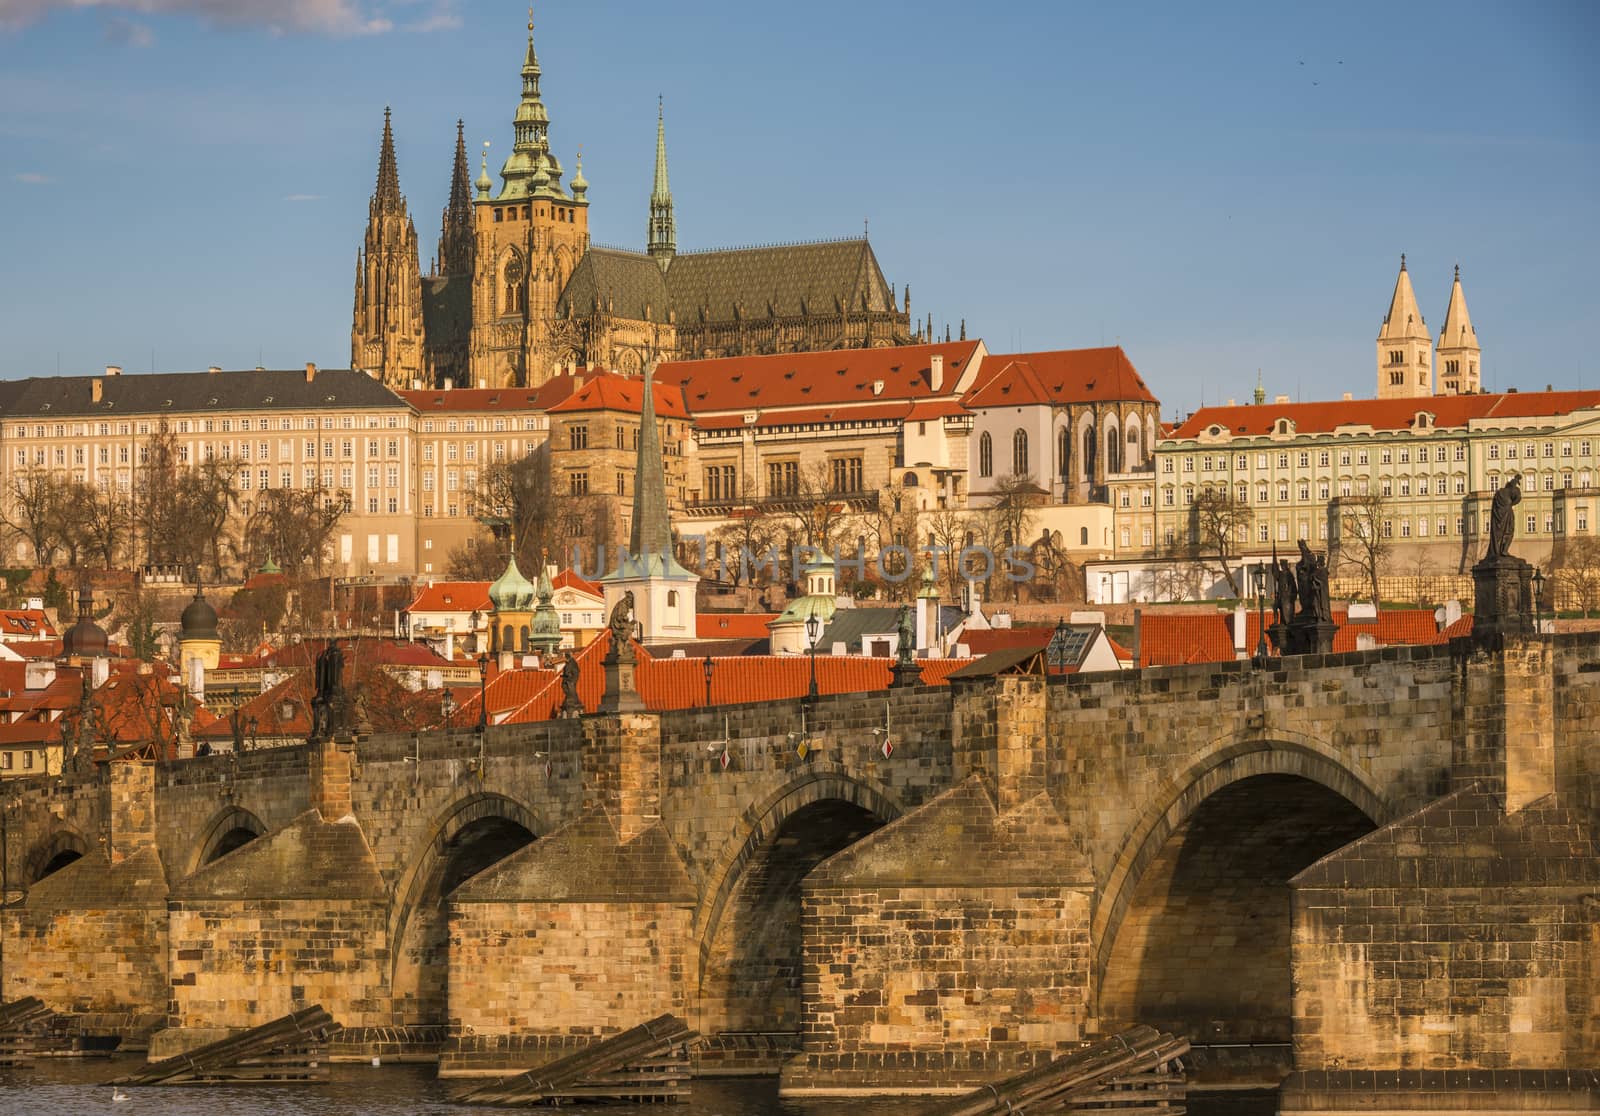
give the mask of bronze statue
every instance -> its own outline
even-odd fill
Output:
[[[1515,532],[1515,506],[1521,502],[1520,475],[1514,475],[1494,494],[1491,509],[1488,547],[1485,560],[1490,561],[1508,557]]]
[[[1331,608],[1329,602],[1328,572],[1325,557],[1311,551],[1305,540],[1297,541],[1302,555],[1296,570],[1301,617],[1314,622],[1331,622]]]
[[[336,639],[330,639],[314,661],[314,679],[315,691],[312,701],[312,741],[329,739],[336,729],[343,703],[342,675],[343,671],[343,654]]]
[[[1295,575],[1287,559],[1279,558],[1271,568],[1273,580],[1274,620],[1276,624],[1287,624],[1293,620],[1297,601],[1297,593]]]
[[[910,606],[903,604],[900,608],[898,622],[897,661],[903,665],[910,665],[914,660],[916,648],[915,627]]]

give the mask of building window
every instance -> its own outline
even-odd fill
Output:
[[[1530,534],[1536,533],[1537,529],[1537,519],[1535,514],[1528,514],[1526,517],[1526,531]]]
[[[1013,441],[1013,454],[1012,471],[1015,475],[1024,476],[1030,474],[1028,436],[1024,430],[1019,429],[1014,432]]]
[[[830,463],[832,491],[837,492],[852,493],[861,491],[862,481],[862,459],[858,457],[832,459]]]
[[[979,445],[979,476],[988,477],[993,475],[992,452],[992,441],[991,436],[987,431],[980,436]]]
[[[568,427],[569,449],[574,450],[583,450],[587,448],[587,426],[582,424],[576,424]]]
[[[578,496],[588,495],[589,490],[589,479],[586,471],[577,471],[569,474],[569,495]]]
[[[799,462],[792,461],[769,462],[767,466],[767,495],[777,497],[796,496],[799,490]]]

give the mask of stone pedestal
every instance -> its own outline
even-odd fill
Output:
[[[1331,652],[1338,626],[1329,621],[1317,621],[1304,616],[1298,616],[1288,624],[1275,624],[1269,630],[1282,655],[1325,654]]]
[[[1272,647],[1277,657],[1293,653],[1290,647],[1289,625],[1280,622],[1267,626],[1267,633]]]
[[[602,660],[605,682],[605,688],[598,708],[599,712],[642,712],[646,708],[638,692],[636,678],[636,658],[631,644],[625,642],[619,647],[615,641]]]
[[[891,669],[891,676],[890,688],[897,688],[918,685],[921,681],[921,667],[914,661],[897,661]]]
[[[1474,639],[1488,642],[1501,641],[1508,636],[1524,636],[1532,633],[1533,596],[1532,591],[1533,566],[1516,556],[1505,555],[1480,561],[1472,570],[1475,587],[1475,609],[1472,635]]]

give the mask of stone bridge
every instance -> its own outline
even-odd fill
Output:
[[[668,1010],[710,1036],[703,1071],[779,1066],[791,1091],[981,1079],[1128,1020],[1177,1029],[1214,1046],[1295,1047],[1298,1068],[1553,1069],[1595,1062],[1600,968],[1594,921],[1600,639],[1560,635],[1486,651],[1469,644],[1290,658],[1258,672],[1242,662],[1051,679],[1021,677],[662,714],[620,715],[219,755],[155,766],[119,762],[91,776],[6,783],[3,999],[31,994],[123,1033],[159,1025],[151,1053],[170,1051],[320,1001],[346,1026],[350,1052],[438,1053],[445,1073],[531,1063]],[[1428,907],[1328,856],[1381,827],[1359,850],[1404,831],[1427,858],[1475,857],[1452,883],[1450,907],[1406,929],[1407,909]],[[1472,908],[1502,897],[1508,887],[1539,949],[1498,949]],[[1474,1022],[1422,1034],[1428,1011],[1412,1010],[1443,981]],[[1364,1051],[1339,1049],[1329,1018],[1397,1021]],[[1538,819],[1538,843],[1500,856],[1507,818]],[[1421,830],[1410,816],[1448,796],[1452,827]],[[1400,909],[1401,929],[1374,932],[1372,903]],[[1454,960],[1428,944],[1471,939],[1483,948]],[[1411,947],[1435,961],[1407,977]]]

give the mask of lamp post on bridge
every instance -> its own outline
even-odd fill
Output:
[[[480,734],[485,733],[487,727],[486,684],[489,668],[489,657],[486,651],[478,660],[480,679],[480,709],[477,729]]]
[[[1254,665],[1259,669],[1264,669],[1269,657],[1269,651],[1265,633],[1266,628],[1264,618],[1264,600],[1266,585],[1266,572],[1264,567],[1258,564],[1252,570],[1252,582],[1256,592],[1258,611],[1258,640],[1255,651]]]
[[[712,704],[712,680],[715,664],[709,652],[703,660],[703,670],[705,685],[705,705],[709,708]]]
[[[805,620],[805,628],[808,638],[810,658],[810,678],[808,694],[808,698],[812,703],[818,698],[819,694],[816,672],[816,646],[822,630],[822,624],[820,618],[813,613]]]

